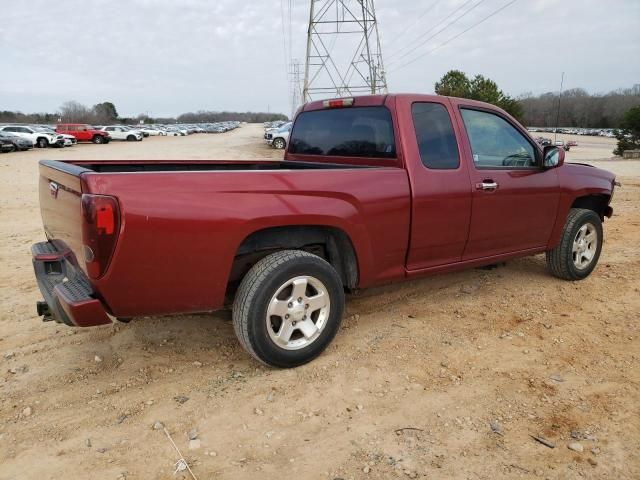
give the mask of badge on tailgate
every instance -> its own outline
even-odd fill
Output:
[[[59,186],[58,184],[52,181],[49,184],[49,188],[51,196],[55,199],[56,199],[58,194]]]

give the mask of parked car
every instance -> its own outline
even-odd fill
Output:
[[[22,125],[6,125],[4,126],[0,126],[0,131],[12,133],[29,140],[39,147],[41,148],[45,148],[49,146],[64,147],[64,140],[62,136],[42,127]]]
[[[12,132],[0,131],[0,140],[2,140],[4,145],[11,145],[11,147],[2,147],[5,148],[9,148],[9,151],[20,151],[32,149],[34,147],[34,143],[29,139],[20,136]]]
[[[166,132],[163,131],[158,129],[147,127],[142,127],[140,130],[148,136],[165,136]]]
[[[77,124],[67,123],[65,124],[60,124],[56,125],[56,132],[62,134],[73,136],[78,142],[91,142],[97,144],[107,144],[111,139],[109,135],[103,131],[86,124]]]
[[[284,149],[286,146],[289,139],[290,132],[292,127],[292,123],[291,122],[282,126],[274,131],[269,131],[266,135],[266,140],[267,144],[271,145],[277,149]]]
[[[2,136],[0,136],[0,153],[5,153],[13,151],[17,150],[16,149],[13,143],[9,140]]]
[[[143,134],[139,131],[130,129],[125,126],[116,126],[107,126],[102,128],[102,131],[108,134],[114,140],[139,141],[143,140]]]
[[[566,144],[567,146],[572,147],[578,146],[578,142],[574,140],[570,140],[566,142]]]
[[[38,315],[74,326],[88,326],[112,323],[112,318],[211,311],[233,298],[233,326],[242,346],[261,363],[288,368],[310,361],[325,349],[339,329],[347,290],[369,287],[431,274],[491,264],[523,256],[546,253],[548,271],[565,280],[583,280],[595,269],[603,243],[602,221],[613,214],[610,202],[614,192],[615,175],[589,165],[564,163],[564,151],[554,146],[540,147],[516,120],[496,106],[471,100],[429,95],[378,95],[307,103],[296,117],[283,161],[170,161],[40,161],[40,203],[47,241],[32,246],[34,270],[44,301],[37,304]]]
[[[168,127],[166,131],[168,136],[186,136],[187,134],[187,132],[176,128],[174,127]]]

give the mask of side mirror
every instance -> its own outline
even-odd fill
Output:
[[[563,165],[565,158],[565,151],[555,146],[545,146],[543,150],[543,164],[544,168],[553,168],[558,167]]]

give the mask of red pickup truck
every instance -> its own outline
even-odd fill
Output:
[[[91,142],[97,144],[108,144],[111,139],[110,135],[104,131],[98,130],[86,124],[57,124],[55,132],[74,136],[78,142]]]
[[[564,164],[564,151],[554,146],[540,147],[512,117],[494,106],[464,99],[422,95],[378,95],[307,103],[297,113],[284,161],[40,161],[40,202],[47,241],[33,245],[32,252],[37,280],[45,301],[38,303],[38,315],[74,326],[100,325],[137,316],[211,311],[233,302],[233,323],[239,340],[249,353],[265,364],[281,367],[299,366],[320,354],[336,334],[343,312],[345,291],[436,273],[501,262],[516,257],[545,253],[550,273],[566,280],[585,279],[597,264],[603,241],[602,220],[612,215],[611,201],[615,182],[613,174],[584,164]]]

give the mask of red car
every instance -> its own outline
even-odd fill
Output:
[[[59,124],[55,127],[57,133],[65,134],[74,136],[78,142],[91,142],[97,144],[107,144],[111,139],[108,133],[94,128],[85,124]]]
[[[340,326],[346,291],[438,273],[501,262],[517,257],[545,253],[550,273],[566,280],[583,280],[596,266],[603,243],[602,221],[611,215],[615,175],[587,165],[564,164],[564,151],[554,146],[540,147],[521,125],[502,110],[487,104],[464,99],[422,95],[380,95],[312,102],[302,106],[295,119],[284,161],[161,161],[40,161],[40,203],[47,241],[32,246],[36,277],[45,301],[38,303],[38,314],[74,326],[101,325],[138,316],[211,311],[233,302],[233,323],[240,342],[251,355],[265,364],[288,368],[308,362],[324,350]]]

